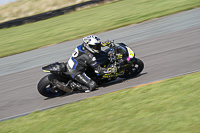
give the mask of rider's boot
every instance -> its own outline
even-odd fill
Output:
[[[79,83],[71,81],[69,84],[72,89],[77,89],[81,91],[85,91],[83,92],[89,93],[90,91],[91,90],[87,87],[83,85],[82,85]]]
[[[82,90],[86,93],[87,93],[91,92],[89,88],[83,85],[82,86]]]

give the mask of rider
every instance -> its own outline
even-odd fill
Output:
[[[103,43],[99,40],[101,39],[95,35],[91,35],[84,38],[83,39],[83,43],[76,48],[72,54],[72,55],[68,61],[67,66],[69,74],[74,79],[77,81],[78,81],[78,83],[72,82],[69,84],[73,89],[76,88],[77,88],[86,92],[89,92],[95,89],[96,87],[96,83],[92,79],[88,77],[85,73],[87,67],[90,66],[94,69],[94,72],[98,75],[103,75],[108,72],[106,68],[99,67],[101,66],[97,63],[95,56],[93,55],[101,51],[101,46],[104,46],[110,44],[110,41]]]

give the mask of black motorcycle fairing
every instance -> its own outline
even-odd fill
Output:
[[[99,52],[101,53],[95,54],[93,55],[96,57],[97,63],[101,66],[102,66],[106,65],[109,60],[108,61],[108,56],[107,52],[103,51]]]

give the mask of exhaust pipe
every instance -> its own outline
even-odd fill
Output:
[[[52,79],[52,84],[56,87],[68,93],[70,93],[74,90],[72,90],[69,85],[70,80],[66,85],[64,82],[61,82],[56,79],[54,79],[53,81]]]

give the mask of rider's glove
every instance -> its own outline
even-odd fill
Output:
[[[103,68],[99,66],[95,69],[95,74],[96,72],[98,76],[101,76],[107,73],[107,69],[105,68]]]

